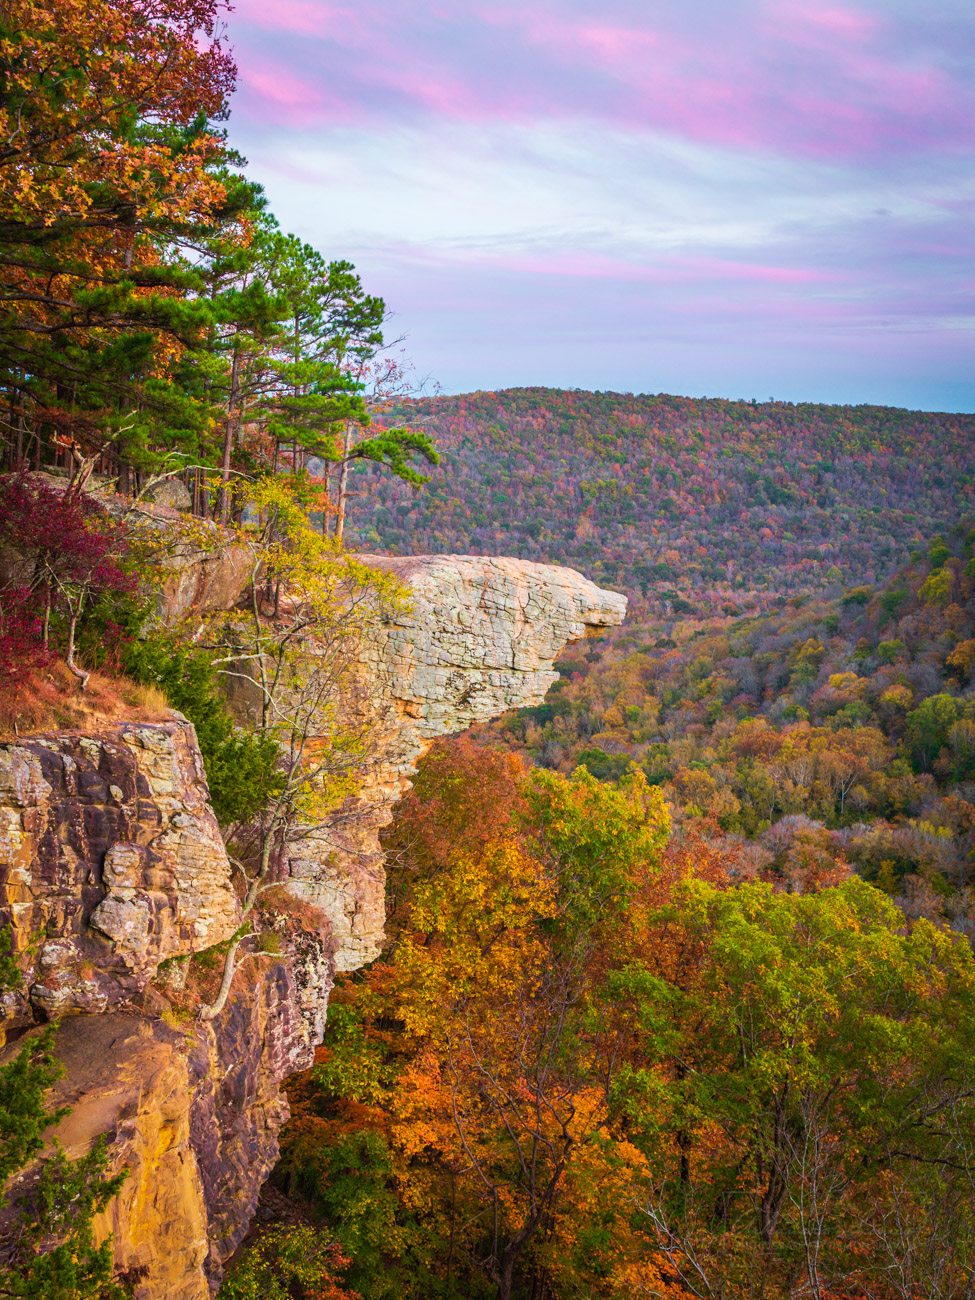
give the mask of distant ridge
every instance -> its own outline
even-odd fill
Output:
[[[707,609],[742,601],[748,593],[792,593],[881,580],[895,570],[921,541],[975,515],[975,415],[919,412],[872,405],[840,406],[520,388],[404,401],[384,413],[383,422],[423,426],[437,441],[443,464],[422,492],[372,473],[369,488],[354,504],[350,542],[393,552],[500,554],[571,565],[598,582],[657,600],[673,595]]]

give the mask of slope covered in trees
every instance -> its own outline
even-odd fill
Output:
[[[710,611],[741,608],[751,593],[808,592],[839,584],[881,581],[906,560],[911,547],[970,513],[975,483],[975,416],[920,413],[885,407],[836,407],[552,390],[539,388],[420,399],[395,405],[383,418],[408,427],[415,423],[434,435],[443,461],[424,492],[416,494],[393,482],[373,482],[356,506],[352,537],[361,547],[406,552],[502,553],[576,567],[595,580],[628,592]]]
[[[778,597],[775,613],[749,618],[636,618],[600,642],[572,646],[547,701],[433,749],[389,830],[389,945],[368,972],[340,981],[316,1068],[295,1080],[281,1176],[312,1222],[328,1224],[346,1257],[347,1280],[365,1300],[420,1297],[544,1300],[715,1297],[756,1300],[965,1298],[972,1281],[974,1192],[968,1111],[975,1032],[971,948],[975,927],[975,528],[933,537],[888,584],[860,584],[837,595]]]
[[[851,875],[813,890],[742,881],[737,859],[698,840],[669,839],[664,801],[637,771],[612,788],[581,769],[568,778],[459,740],[434,749],[389,833],[391,905],[389,950],[366,974],[340,981],[317,1067],[295,1081],[282,1173],[310,1216],[329,1226],[349,1261],[348,1280],[363,1300],[628,1300],[635,1296],[769,1300],[936,1296],[961,1300],[969,1279],[973,1246],[970,1061],[975,1044],[975,966],[968,941],[923,919],[909,926],[885,894]]]
[[[954,525],[973,514],[975,417],[528,389],[408,402],[382,341],[385,307],[349,266],[280,231],[222,129],[235,76],[216,0],[12,0],[0,8],[0,403],[5,475],[0,487],[0,723],[9,733],[84,728],[105,712],[178,706],[197,725],[213,803],[234,857],[245,926],[197,960],[181,994],[186,1038],[208,1033],[245,958],[273,955],[279,939],[254,919],[274,909],[288,838],[357,790],[373,738],[340,721],[356,624],[384,595],[340,543],[403,551],[482,551],[571,564],[638,597],[635,619],[602,647],[577,647],[549,700],[486,732],[495,749],[460,741],[432,751],[389,833],[389,945],[369,970],[340,981],[315,1069],[295,1081],[275,1223],[261,1223],[221,1290],[231,1300],[571,1300],[709,1297],[730,1300],[971,1300],[975,1251],[975,962],[975,676],[974,538]],[[0,1073],[0,1292],[49,1300],[113,1300],[141,1283],[113,1273],[110,1243],[95,1244],[95,1219],[117,1189],[98,1146],[75,1161],[44,1143],[59,1115],[43,1099],[56,1070],[45,1032],[22,1047]],[[236,542],[255,575],[248,612],[165,636],[152,626],[153,584],[164,577],[170,539],[199,546]],[[220,666],[240,662],[242,643],[258,671],[261,723],[237,728],[220,689]],[[181,485],[185,519],[141,499]],[[443,470],[418,497],[413,488],[437,462],[428,431],[445,450]],[[0,946],[0,987],[15,978]],[[11,1183],[36,1158],[35,1183]],[[87,495],[96,480],[111,508]]]
[[[900,901],[910,913],[934,915],[975,936],[973,852],[975,848],[975,531],[959,532],[945,540],[938,537],[885,587],[856,586],[836,599],[797,597],[759,618],[630,623],[598,646],[576,645],[559,664],[563,676],[540,707],[520,711],[482,730],[485,739],[519,751],[539,765],[570,772],[579,764],[611,784],[636,767],[663,791],[679,824],[745,843],[752,869],[776,879],[813,880],[849,863]]]

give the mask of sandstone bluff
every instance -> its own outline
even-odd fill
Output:
[[[552,664],[565,644],[622,622],[626,601],[565,568],[506,559],[430,555],[410,558],[365,557],[371,565],[396,574],[409,592],[408,612],[372,629],[363,647],[361,668],[371,717],[384,734],[383,757],[365,773],[354,816],[293,847],[283,884],[300,906],[300,925],[281,913],[279,953],[240,971],[224,1011],[212,1023],[181,1024],[165,996],[185,978],[188,960],[232,935],[241,914],[231,867],[211,809],[193,727],[177,714],[164,722],[119,723],[92,734],[62,733],[28,737],[0,746],[0,924],[11,926],[25,978],[22,993],[5,995],[3,1031],[17,1039],[45,1020],[63,1016],[57,1051],[68,1067],[57,1093],[74,1110],[57,1133],[72,1155],[106,1134],[114,1167],[130,1174],[100,1228],[114,1233],[119,1268],[142,1271],[138,1300],[204,1300],[218,1287],[223,1265],[247,1231],[261,1186],[277,1156],[277,1134],[288,1115],[281,1080],[309,1064],[321,1033],[334,972],[358,968],[378,955],[383,933],[385,880],[378,834],[431,741],[518,707],[539,703],[557,676]],[[172,620],[197,608],[232,608],[245,591],[231,555],[220,560],[186,558],[175,570],[160,617]],[[246,726],[246,698],[235,703]]]

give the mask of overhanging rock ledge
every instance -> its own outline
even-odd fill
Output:
[[[336,946],[336,970],[353,970],[377,957],[383,936],[385,879],[378,833],[390,820],[394,804],[405,793],[418,761],[437,737],[454,734],[516,708],[538,705],[558,676],[553,663],[565,645],[622,623],[627,603],[624,596],[602,589],[572,569],[509,558],[444,555],[393,557],[362,555],[362,562],[398,578],[408,592],[407,611],[375,629],[362,652],[368,706],[382,735],[381,758],[367,771],[355,815],[305,839],[290,857],[290,890],[328,914]]]

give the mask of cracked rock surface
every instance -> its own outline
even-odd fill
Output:
[[[193,726],[178,717],[163,723],[115,723],[96,735],[64,734],[38,735],[0,746],[0,919],[12,928],[15,949],[25,974],[24,992],[8,1003],[6,1020],[17,1025],[80,1011],[103,1012],[143,989],[164,960],[200,951],[229,937],[239,923],[240,908],[231,884],[229,862],[212,809]]]
[[[375,669],[377,681],[401,707],[404,735],[421,754],[433,738],[463,730],[476,722],[488,720],[512,708],[539,704],[558,676],[553,663],[566,644],[622,623],[626,608],[626,597],[601,589],[573,569],[513,559],[463,556],[434,556],[399,558],[362,556],[364,563],[398,577],[408,590],[411,609],[399,620],[379,628],[365,658]],[[405,753],[402,762],[412,770],[415,760]]]
[[[362,561],[399,579],[407,591],[407,611],[376,628],[361,652],[364,684],[376,731],[382,732],[381,757],[369,769],[352,813],[300,842],[290,856],[290,890],[327,914],[336,950],[336,970],[353,970],[378,957],[383,936],[385,875],[378,834],[407,788],[418,761],[437,737],[455,734],[514,708],[538,705],[558,676],[553,663],[566,644],[620,624],[626,612],[626,597],[600,588],[572,569],[514,559],[444,555],[397,558],[365,555]]]

